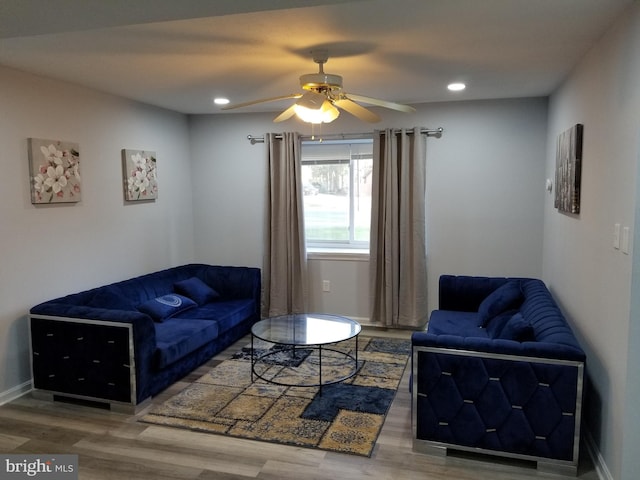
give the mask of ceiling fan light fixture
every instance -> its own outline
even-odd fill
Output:
[[[329,123],[337,119],[340,113],[338,109],[329,101],[325,99],[319,108],[309,108],[297,103],[294,107],[296,115],[303,121],[307,123],[319,124],[320,123]]]
[[[301,98],[297,100],[296,104],[307,109],[312,110],[318,110],[322,108],[324,103],[327,98],[324,94],[313,91],[308,91],[303,94]]]

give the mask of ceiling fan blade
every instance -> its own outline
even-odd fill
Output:
[[[238,104],[230,105],[222,108],[221,110],[228,110],[240,108],[262,103],[266,103],[276,101],[288,99],[299,98],[304,94],[298,93],[296,94],[292,94],[281,96],[268,98],[246,102]]]
[[[275,118],[274,118],[273,122],[281,122],[286,120],[292,117],[295,113],[295,108],[296,104],[295,103],[292,105]]]
[[[406,105],[374,98],[364,96],[355,94],[348,94],[349,98],[353,100],[357,101],[387,108],[407,113],[412,113],[416,111],[413,107]]]
[[[371,123],[375,123],[380,121],[380,117],[373,112],[361,106],[350,99],[343,97],[333,102],[336,106],[344,110],[353,115],[361,120],[366,121]]]

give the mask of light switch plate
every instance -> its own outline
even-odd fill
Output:
[[[625,226],[622,230],[621,249],[621,251],[625,254],[629,254],[629,240],[630,232],[629,227]]]
[[[615,249],[619,249],[620,247],[620,230],[621,226],[618,222],[614,225],[613,244],[613,248]]]

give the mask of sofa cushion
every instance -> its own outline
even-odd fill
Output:
[[[428,333],[436,335],[454,335],[462,337],[487,337],[487,331],[478,325],[478,318],[477,313],[471,312],[465,312],[441,310],[434,310],[431,314],[428,324]]]
[[[220,296],[217,292],[198,277],[189,277],[191,278],[174,283],[174,290],[178,293],[188,297],[194,301],[199,305],[202,305],[211,302]]]
[[[515,313],[506,323],[496,338],[507,340],[514,340],[520,342],[530,341],[534,340],[534,334],[533,329],[530,323],[526,321],[520,313]]]
[[[199,319],[175,318],[175,317],[161,323],[155,323],[156,337],[156,359],[158,368],[163,368],[181,359],[207,343],[215,340],[218,336],[218,324],[214,321],[206,321]]]
[[[214,320],[218,323],[219,331],[221,334],[241,323],[253,314],[256,308],[254,300],[247,299],[241,300],[230,300],[218,301],[206,304],[195,309],[177,315],[177,318],[206,319]]]
[[[518,308],[524,299],[519,280],[511,280],[495,290],[484,299],[480,305],[478,311],[481,326],[486,327],[489,321],[497,315],[511,309]]]
[[[161,322],[177,314],[193,308],[197,306],[195,302],[189,298],[178,294],[169,294],[154,298],[138,305],[137,309],[153,318],[154,321]]]
[[[493,339],[500,338],[500,335],[504,327],[514,314],[518,312],[516,309],[511,309],[497,315],[488,321],[486,328],[487,333],[488,337]]]

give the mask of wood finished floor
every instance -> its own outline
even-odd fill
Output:
[[[436,457],[412,452],[410,398],[408,390],[409,372],[408,367],[371,458],[272,444],[140,423],[136,420],[145,412],[133,416],[86,406],[39,400],[27,395],[0,407],[0,452],[30,454],[79,454],[79,478],[83,480],[125,479],[129,480],[196,479],[242,479],[253,478],[265,480],[302,479],[316,480],[325,479],[349,479],[505,480],[556,479],[571,478],[537,472],[532,464],[484,456],[454,455]],[[248,342],[246,337],[153,399],[153,403],[160,403],[176,393]],[[597,475],[582,448],[582,460],[577,479],[598,480]],[[410,332],[374,330],[365,330],[365,334],[410,338]]]

